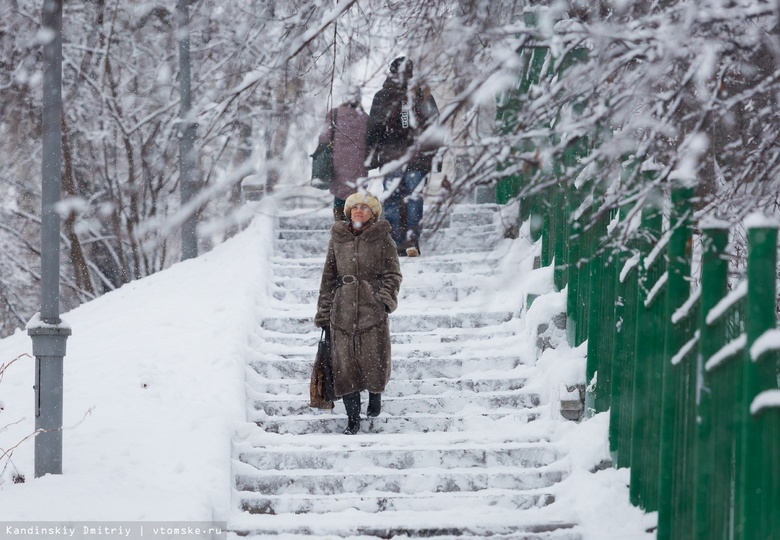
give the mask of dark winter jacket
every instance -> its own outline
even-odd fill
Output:
[[[374,97],[369,117],[366,139],[366,154],[370,169],[379,167],[404,156],[409,148],[419,141],[420,136],[435,120],[438,115],[438,108],[429,88],[418,86],[410,90],[400,74],[391,74],[384,83],[383,87]],[[426,142],[414,146],[407,170],[430,172],[432,160],[440,144],[429,137]]]
[[[379,220],[357,236],[350,231],[348,223],[339,221],[333,225],[321,282],[315,325],[321,327],[329,325],[331,329],[334,387],[337,397],[357,391],[383,392],[391,371],[391,346],[388,314],[396,310],[398,293],[402,278],[396,246],[390,234],[391,228],[387,220]]]
[[[341,199],[345,199],[356,191],[356,180],[367,175],[367,168],[364,164],[365,158],[365,140],[368,116],[360,105],[345,104],[336,108],[333,151],[334,178],[331,184],[330,191],[333,195]],[[319,143],[327,143],[331,135],[331,110],[327,114],[325,123],[319,137]]]

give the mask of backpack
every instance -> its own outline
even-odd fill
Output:
[[[400,100],[395,100],[390,110],[385,127],[384,142],[394,144],[405,142],[404,146],[409,146],[413,138],[413,133],[411,127],[411,106],[408,100],[408,96],[405,92]]]

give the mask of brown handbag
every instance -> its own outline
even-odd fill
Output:
[[[319,341],[310,381],[310,407],[319,409],[330,410],[334,408],[334,404],[335,398],[334,393],[332,363],[330,337],[330,330],[324,327]]]

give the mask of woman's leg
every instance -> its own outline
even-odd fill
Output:
[[[390,173],[385,176],[384,183],[384,190],[391,193],[383,203],[383,217],[390,223],[392,231],[391,234],[398,247],[403,242],[405,226],[402,222],[400,213],[403,200],[406,195],[403,181],[403,172],[399,170]]]
[[[425,186],[424,180],[427,174],[423,171],[418,171],[412,170],[405,173],[404,178],[405,190],[408,195],[406,202],[406,212],[407,218],[405,234],[406,247],[415,247],[418,255],[420,251],[419,242],[421,235],[421,223],[423,216],[423,200],[422,191]]]
[[[361,401],[360,392],[353,392],[353,393],[342,396],[342,398],[348,417],[348,425],[343,434],[355,434],[358,432],[360,424],[360,415]]]
[[[369,392],[369,401],[367,409],[367,417],[375,417],[380,415],[381,409],[381,393],[377,393]]]

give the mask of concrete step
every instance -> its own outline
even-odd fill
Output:
[[[447,286],[427,287],[405,287],[401,286],[398,297],[399,301],[412,300],[425,300],[431,302],[445,303],[449,305],[464,299],[477,292],[478,287],[474,286],[462,287]],[[319,293],[319,288],[301,289],[279,288],[273,292],[274,298],[289,303],[297,304],[316,305]]]
[[[356,462],[361,463],[361,467],[378,467],[397,470],[406,470],[422,468],[483,468],[515,466],[525,468],[536,468],[550,465],[558,460],[559,455],[554,446],[546,442],[511,442],[484,444],[472,442],[454,443],[446,446],[436,445],[415,447],[393,446],[386,444],[376,444],[369,446],[346,447],[322,446],[313,447],[289,446],[253,448],[239,452],[239,461],[260,470],[291,470],[316,469],[338,471],[353,469]]]
[[[503,337],[509,337],[513,335],[510,331],[498,331],[490,333],[485,332],[479,333],[462,331],[458,333],[448,332],[391,332],[391,344],[395,345],[406,344],[414,345],[444,343],[467,343],[475,341],[485,341]],[[306,334],[291,334],[279,332],[264,332],[261,336],[265,341],[288,347],[316,347],[321,335],[321,331],[317,330]]]
[[[445,493],[408,495],[404,494],[358,495],[347,494],[329,495],[267,495],[256,493],[240,492],[241,509],[254,514],[311,513],[323,514],[348,510],[355,510],[363,512],[412,511],[424,508],[426,512],[446,510],[455,506],[470,505],[481,505],[503,508],[511,512],[547,506],[555,501],[554,496],[548,493],[520,492],[513,490],[490,490],[490,493],[459,493],[455,492]]]
[[[296,230],[319,231],[329,231],[333,223],[333,216],[332,215],[310,215],[295,217],[290,217],[286,216],[278,218],[277,225],[277,230]],[[428,219],[424,218],[422,224],[423,230],[432,230],[432,228],[445,229],[450,227],[451,218],[439,219],[432,217]],[[457,225],[461,227],[468,226],[463,220],[458,220]],[[481,219],[484,225],[490,223],[487,217]]]
[[[489,425],[491,422],[507,420],[522,424],[534,421],[540,417],[542,410],[525,408],[479,414],[454,415],[410,413],[404,416],[391,416],[383,415],[369,419],[364,418],[361,424],[360,433],[397,434],[401,433],[460,432],[468,430],[481,423]],[[274,433],[300,435],[307,434],[342,434],[347,424],[346,415],[337,414],[321,411],[286,417],[267,416],[263,411],[249,412],[249,421],[254,422],[267,432]]]
[[[496,233],[496,228],[491,224],[484,225],[475,225],[456,229],[433,231],[425,231],[423,234],[423,240],[430,240],[433,242],[437,237],[446,238],[472,238],[476,239],[481,238],[487,233]],[[275,240],[308,241],[316,243],[323,243],[327,244],[330,238],[330,227],[326,229],[301,229],[297,228],[283,229],[276,229]]]
[[[484,284],[487,277],[475,279],[473,275],[462,273],[440,273],[426,272],[411,264],[402,265],[402,272],[406,271],[401,287],[400,292],[403,293],[405,289],[429,288],[438,289],[445,287],[476,287],[480,284]],[[292,290],[319,290],[321,280],[322,266],[316,266],[316,272],[311,272],[310,277],[277,276],[274,280],[274,286],[281,289]]]
[[[527,379],[523,377],[518,377],[513,373],[507,373],[505,377],[499,378],[430,378],[400,379],[394,376],[388,384],[382,395],[386,398],[419,395],[434,396],[457,391],[462,393],[467,400],[471,393],[492,392],[503,392],[519,390],[525,386]],[[290,398],[295,396],[309,398],[309,384],[308,375],[300,380],[280,379],[268,379],[263,377],[251,370],[247,375],[247,380],[251,385],[257,399],[274,396]]]
[[[500,221],[499,205],[464,205],[458,204],[445,209],[438,210],[426,205],[426,211],[422,223],[423,229],[469,228],[476,226],[482,226],[495,224]],[[332,212],[317,211],[279,217],[277,221],[277,229],[329,230],[333,222]]]
[[[482,254],[487,258],[494,248],[495,242],[488,239],[478,242],[469,243],[455,239],[450,242],[438,242],[431,244],[421,243],[422,257],[455,254]],[[303,241],[278,241],[275,245],[275,252],[277,256],[290,260],[324,259],[327,249],[327,243],[323,244]]]
[[[343,493],[402,493],[406,494],[448,492],[476,492],[489,489],[501,489],[522,490],[547,488],[561,481],[565,476],[564,470],[496,466],[491,468],[468,468],[448,469],[426,468],[416,470],[411,475],[407,470],[355,471],[341,471],[335,472],[318,470],[286,471],[258,471],[254,474],[237,473],[235,487],[240,491],[250,491],[264,494],[287,495],[303,494],[310,495],[331,495]]]
[[[503,540],[582,540],[582,536],[573,521],[565,521],[554,514],[555,503],[547,507],[511,512],[504,508],[485,505],[472,505],[468,499],[462,503],[443,510],[426,512],[417,510],[368,512],[353,510],[334,512],[325,519],[321,513],[282,513],[277,515],[251,514],[247,512],[227,523],[229,531],[238,537],[257,538],[283,538],[287,540],[300,540],[304,538],[318,538],[332,540],[338,538],[400,540],[406,538],[427,538],[437,540],[465,540],[482,539]]]
[[[502,409],[518,409],[538,407],[542,401],[537,393],[531,393],[520,391],[508,392],[483,392],[471,395],[454,392],[448,394],[432,395],[419,394],[410,396],[388,397],[382,396],[382,419],[385,415],[396,416],[404,416],[411,413],[422,414],[455,414],[467,408],[472,412],[479,408],[488,411],[496,411]],[[265,396],[254,399],[254,408],[270,416],[285,417],[310,413],[309,398],[300,396],[282,397]]]
[[[449,231],[445,234],[441,232],[429,237],[423,236],[420,242],[421,252],[423,256],[435,254],[454,254],[478,252],[488,253],[503,236],[491,226],[490,230],[478,231]],[[322,231],[298,231],[279,231],[285,238],[277,238],[274,243],[276,254],[286,258],[299,258],[324,257],[326,253],[329,239],[329,233]]]
[[[497,370],[511,370],[525,363],[530,364],[534,361],[532,357],[525,358],[514,355],[486,355],[482,357],[468,356],[449,356],[441,357],[433,355],[428,357],[418,356],[405,357],[399,356],[393,357],[391,385],[393,380],[413,380],[437,378],[461,378],[471,373],[483,373],[486,369]],[[312,349],[309,355],[303,356],[293,355],[286,357],[270,357],[258,358],[249,362],[249,366],[258,374],[268,379],[280,379],[309,381],[316,351]]]
[[[454,260],[441,258],[421,257],[412,258],[402,257],[400,259],[402,274],[406,276],[432,274],[438,275],[455,274],[463,274],[464,268],[468,268],[468,275],[491,275],[494,271],[497,261],[490,259],[481,258],[473,261]],[[324,263],[324,256],[318,259],[311,259],[295,262],[282,258],[278,258],[273,266],[274,274],[277,278],[287,277],[292,278],[314,279],[318,285]]]
[[[509,311],[498,311],[496,312],[447,313],[435,314],[395,314],[390,316],[391,332],[428,332],[444,329],[475,329],[498,325],[513,319],[514,313]],[[313,315],[301,316],[288,315],[263,319],[260,323],[260,327],[268,331],[297,334],[310,333],[314,326]]]

